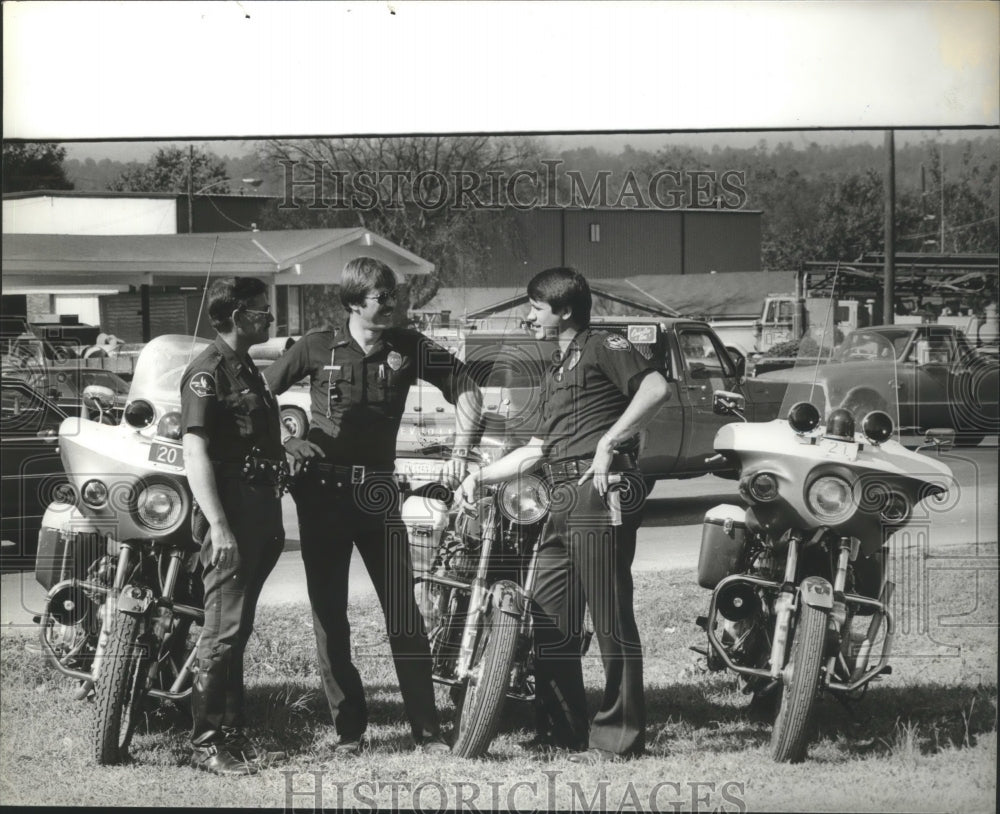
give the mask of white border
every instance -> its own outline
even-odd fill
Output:
[[[438,132],[552,132],[839,127],[994,126],[1000,123],[1000,6],[992,2],[331,2],[29,2],[4,3],[4,137],[26,139],[107,139]]]

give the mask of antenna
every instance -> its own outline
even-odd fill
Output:
[[[201,301],[192,338],[188,361],[190,363],[194,350],[200,325],[200,321],[205,305],[206,298],[214,264],[214,259],[220,238],[216,234],[214,242],[208,271],[206,277]]]

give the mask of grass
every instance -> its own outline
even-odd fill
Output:
[[[98,769],[92,764],[88,745],[91,705],[73,700],[74,683],[49,668],[24,637],[5,633],[0,640],[0,793],[4,804],[115,806],[119,805],[295,807],[384,807],[423,808],[701,809],[739,811],[739,801],[754,810],[995,811],[997,586],[982,579],[976,607],[992,613],[992,623],[910,630],[897,638],[894,674],[874,684],[861,702],[847,709],[829,697],[820,701],[809,761],[799,766],[774,765],[767,753],[771,722],[751,715],[731,676],[707,672],[689,646],[704,644],[692,620],[707,607],[707,592],[698,588],[692,570],[637,574],[637,612],[645,650],[648,756],[635,761],[592,768],[575,766],[563,758],[528,754],[517,745],[531,736],[532,714],[526,705],[510,704],[489,757],[475,761],[447,758],[432,763],[412,749],[379,612],[373,600],[353,604],[351,614],[356,660],[369,693],[372,751],[348,761],[330,759],[335,738],[315,667],[310,616],[306,604],[262,608],[247,654],[248,711],[254,734],[289,752],[289,759],[253,777],[225,779],[195,773],[186,765],[189,719],[182,705],[152,706],[134,740],[132,764]],[[966,574],[955,571],[936,574],[932,590],[921,595],[932,620],[969,612]],[[584,660],[592,710],[598,704],[603,675],[596,651]],[[454,715],[445,691],[439,687],[438,704],[447,727]]]

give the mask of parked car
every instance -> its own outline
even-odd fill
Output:
[[[14,546],[3,546],[2,563],[4,570],[11,568],[33,567],[38,533],[46,507],[68,483],[58,452],[58,428],[67,415],[57,404],[24,381],[4,376],[0,380],[2,391],[0,419],[0,443],[2,447],[2,483],[0,487],[0,505],[2,509],[0,537]]]
[[[905,432],[920,433],[931,427],[955,428],[958,440],[976,445],[987,435],[996,435],[1000,429],[998,405],[998,362],[976,352],[962,332],[951,325],[922,324],[868,327],[849,333],[830,360],[817,369],[809,365],[764,373],[747,380],[747,395],[752,403],[754,420],[767,420],[778,416],[782,402],[791,403],[795,398],[786,400],[786,389],[791,387],[801,391],[801,400],[811,400],[825,415],[837,407],[846,407],[856,415],[898,403],[897,425]]]
[[[56,403],[66,414],[88,418],[97,418],[83,403],[83,389],[91,384],[109,388],[115,396],[111,417],[116,420],[120,419],[128,397],[129,383],[112,371],[87,367],[78,362],[70,361],[65,363],[52,363],[41,369],[30,367],[2,371],[4,378],[20,379]]]

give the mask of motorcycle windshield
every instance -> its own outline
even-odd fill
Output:
[[[778,417],[787,419],[790,408],[800,402],[809,402],[816,406],[820,415],[820,423],[825,425],[833,410],[845,409],[853,416],[855,429],[860,432],[865,416],[874,411],[883,411],[892,421],[891,439],[899,441],[900,416],[898,400],[898,364],[900,355],[906,351],[906,339],[911,332],[889,326],[877,326],[846,331],[836,322],[837,307],[831,307],[825,310],[831,318],[809,326],[800,343],[794,366],[784,378],[788,383]]]
[[[128,397],[129,403],[141,399],[148,401],[165,412],[180,410],[180,382],[184,371],[190,362],[210,344],[206,339],[182,335],[164,335],[153,339],[145,345],[137,361]]]

